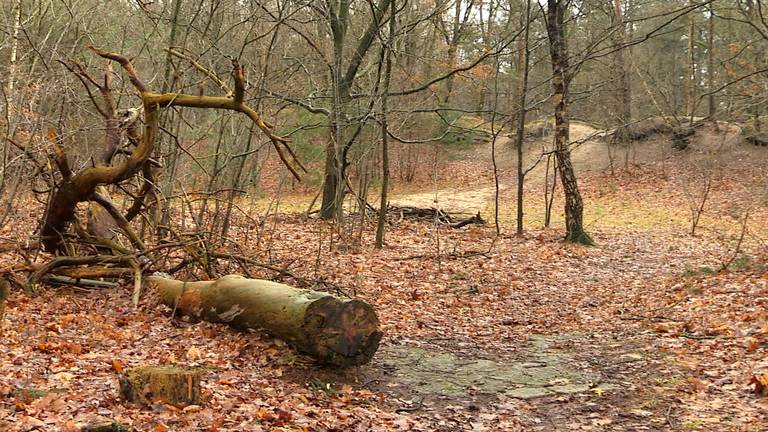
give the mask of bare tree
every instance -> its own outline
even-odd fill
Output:
[[[525,26],[523,38],[521,38],[518,47],[517,78],[516,87],[517,91],[516,112],[516,135],[515,144],[517,152],[517,214],[516,231],[517,235],[523,235],[524,201],[524,190],[525,172],[523,168],[525,128],[527,110],[526,103],[527,98],[530,54],[529,37],[531,21],[531,0],[526,0],[525,13],[521,15],[521,24]]]
[[[590,245],[594,242],[584,229],[583,220],[583,201],[579,190],[575,173],[570,156],[570,140],[569,85],[573,76],[569,68],[569,59],[565,27],[565,18],[570,0],[548,0],[546,17],[552,67],[552,80],[555,123],[555,152],[558,169],[565,196],[565,212],[566,234],[565,239],[572,242]]]
[[[384,243],[385,227],[387,214],[389,183],[390,176],[388,116],[388,104],[390,83],[392,74],[392,53],[397,26],[396,17],[396,2],[392,0],[390,4],[390,12],[389,33],[386,42],[385,68],[382,87],[381,110],[381,158],[382,170],[381,185],[380,204],[377,222],[375,245],[378,248],[382,248]]]
[[[288,156],[301,169],[285,139],[274,134],[272,125],[244,102],[245,90],[245,75],[242,66],[234,62],[233,75],[235,83],[233,94],[225,96],[199,96],[176,93],[155,93],[140,79],[132,63],[121,55],[91,47],[97,55],[120,64],[141,97],[145,131],[139,133],[135,126],[137,110],[131,110],[132,115],[121,120],[112,87],[112,71],[108,68],[102,82],[97,81],[79,64],[73,63],[68,67],[79,77],[89,93],[91,85],[101,93],[103,101],[101,106],[93,99],[94,105],[106,123],[105,147],[98,159],[97,165],[74,173],[56,134],[51,132],[54,149],[54,158],[63,181],[52,194],[40,232],[42,244],[50,252],[66,252],[67,228],[74,221],[77,204],[87,200],[95,202],[105,209],[123,231],[137,250],[145,251],[143,243],[128,225],[128,220],[110,199],[98,193],[99,186],[122,183],[139,173],[150,160],[160,128],[159,113],[162,108],[178,106],[194,108],[221,109],[243,113],[272,141],[278,154],[287,168],[298,178],[298,171],[289,161]],[[129,137],[128,147],[123,145],[123,134]],[[125,159],[118,161],[114,157],[119,154],[125,154]]]

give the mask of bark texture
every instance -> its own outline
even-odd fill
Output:
[[[565,201],[566,241],[590,245],[594,242],[584,229],[583,222],[583,201],[578,187],[574,169],[571,162],[569,144],[570,121],[569,106],[569,87],[571,76],[569,69],[569,65],[567,43],[565,35],[565,21],[564,16],[567,9],[567,3],[563,0],[548,0],[547,25],[553,74],[552,79],[555,123],[555,154],[559,173],[564,191]]]
[[[147,278],[148,283],[159,292],[163,302],[186,315],[212,322],[226,323],[236,328],[261,328],[288,342],[297,349],[325,363],[345,367],[368,363],[377,349],[382,335],[379,326],[379,321],[372,306],[360,300],[343,300],[327,293],[297,288],[265,280],[249,279],[236,275],[228,275],[214,281],[186,282],[155,276]]]

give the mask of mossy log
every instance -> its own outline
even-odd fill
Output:
[[[371,305],[360,300],[344,300],[327,293],[297,288],[265,280],[249,279],[236,275],[228,275],[214,281],[192,282],[188,283],[152,275],[146,280],[160,295],[165,304],[186,315],[211,322],[226,323],[239,329],[260,328],[288,342],[298,350],[325,363],[344,367],[364,364],[369,362],[377,349],[382,335],[376,313]]]
[[[165,366],[144,366],[135,368],[126,369],[119,379],[121,398],[126,401],[135,402],[148,405],[157,401],[183,406],[200,404],[200,391],[201,371]]]

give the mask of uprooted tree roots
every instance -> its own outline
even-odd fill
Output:
[[[172,227],[164,225],[165,238],[159,242],[146,244],[143,231],[138,233],[133,226],[140,220],[149,222],[150,227],[160,227],[153,211],[162,199],[156,187],[156,179],[163,165],[152,158],[160,130],[160,113],[162,109],[174,107],[225,110],[243,113],[269,139],[284,166],[298,179],[300,171],[306,171],[283,137],[276,135],[273,126],[261,118],[260,114],[245,103],[245,71],[237,61],[233,61],[233,86],[231,90],[220,80],[216,81],[227,94],[223,96],[192,95],[177,93],[155,93],[143,81],[130,61],[122,55],[90,47],[94,53],[108,62],[102,77],[96,77],[81,64],[71,61],[61,62],[81,83],[104,124],[104,148],[82,168],[82,160],[70,160],[65,137],[71,135],[50,127],[47,134],[50,164],[48,169],[31,154],[25,153],[46,175],[44,179],[48,186],[46,208],[39,228],[40,248],[54,257],[43,263],[26,255],[24,262],[0,269],[0,274],[9,274],[12,281],[30,291],[43,282],[95,287],[114,286],[103,278],[134,277],[133,305],[138,304],[143,274],[152,271],[164,271],[172,274],[191,264],[213,279],[220,276],[216,268],[216,260],[229,256],[200,236],[176,233]],[[396,218],[428,219],[455,228],[485,223],[479,213],[470,217],[452,215],[440,209],[390,206],[389,213]],[[113,84],[112,63],[119,64],[142,102],[138,107],[120,109]],[[22,271],[30,276],[23,282],[17,279]],[[87,202],[87,212],[78,212],[78,206]]]
[[[47,131],[51,149],[50,158],[58,171],[58,181],[48,180],[51,190],[39,232],[41,249],[58,256],[45,265],[26,263],[0,270],[5,272],[26,271],[32,272],[25,287],[30,290],[50,272],[82,282],[89,277],[104,277],[133,274],[136,280],[133,304],[137,303],[142,271],[158,269],[155,254],[173,247],[184,249],[190,243],[182,241],[164,244],[152,249],[147,247],[131,226],[131,221],[147,210],[147,197],[154,194],[154,174],[162,165],[151,159],[160,128],[159,119],[160,110],[171,107],[228,110],[243,113],[269,138],[282,162],[295,177],[299,178],[298,170],[306,171],[287,144],[287,140],[275,134],[272,125],[261,118],[260,114],[244,102],[245,74],[242,66],[233,60],[234,89],[225,96],[211,96],[153,92],[140,78],[132,63],[124,56],[90,47],[95,54],[109,61],[102,79],[96,79],[78,62],[62,62],[67,69],[79,79],[105,124],[105,144],[100,156],[92,158],[91,165],[78,171],[73,170],[66,151],[63,136],[52,128]],[[112,87],[112,61],[120,65],[141,99],[141,107],[120,111]],[[89,202],[85,227],[78,219],[78,203]],[[112,199],[110,193],[128,195],[126,200]],[[127,239],[128,246],[121,244],[115,232]],[[127,209],[121,209],[115,202],[129,202]],[[100,104],[94,95],[94,87],[101,96]],[[49,179],[57,177],[52,172]]]

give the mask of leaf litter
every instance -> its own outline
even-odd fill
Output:
[[[699,235],[687,235],[688,196],[680,189],[680,179],[687,175],[682,166],[645,165],[617,171],[616,177],[604,172],[585,172],[579,177],[587,205],[587,219],[599,246],[588,248],[560,242],[560,230],[532,228],[522,238],[504,233],[497,239],[492,227],[469,226],[459,231],[407,219],[391,225],[384,250],[373,250],[371,234],[365,234],[361,247],[331,248],[328,223],[282,214],[274,225],[269,252],[255,244],[245,249],[248,256],[310,278],[329,282],[376,306],[386,336],[373,364],[340,372],[321,367],[263,332],[242,332],[211,323],[175,323],[153,293],[145,293],[137,313],[130,308],[130,280],[122,288],[86,291],[65,287],[44,287],[36,297],[15,292],[8,303],[0,353],[0,429],[11,431],[50,430],[75,431],[87,423],[116,422],[141,430],[281,431],[456,430],[687,430],[760,431],[768,424],[768,277],[766,273],[766,207],[749,199],[752,184],[766,184],[761,171],[743,169],[724,174],[714,189]],[[482,376],[448,394],[420,391],[418,386],[400,377],[416,364],[392,360],[397,349],[421,350],[426,357],[450,353],[457,371],[481,360],[533,370],[540,366],[530,349],[538,338],[549,338],[547,350],[570,368],[594,377],[575,392],[549,392],[530,398],[515,397],[510,391],[485,392]],[[145,364],[179,364],[203,369],[203,401],[200,406],[177,407],[159,403],[142,409],[117,400],[117,374],[126,368]],[[23,208],[2,234],[3,240],[22,242],[21,232],[33,232],[36,209]],[[729,269],[720,268],[733,252],[739,228],[737,210],[751,204],[748,235]],[[557,376],[541,384],[543,389],[574,385],[573,378]],[[248,270],[257,276],[292,283],[291,279],[254,266]],[[235,226],[233,238],[254,238],[246,222]],[[515,212],[511,187],[500,199],[506,212]],[[1,265],[18,261],[14,253],[5,253]],[[222,263],[222,271],[240,272],[235,264]],[[531,220],[538,216],[531,203]]]

